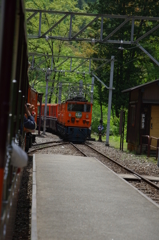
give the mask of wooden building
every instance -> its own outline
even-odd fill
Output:
[[[154,138],[159,138],[159,79],[156,80],[151,82],[150,82],[124,90],[122,93],[129,93],[129,102],[128,113],[127,132],[127,136],[128,150],[137,152],[138,154],[140,151],[141,140],[142,138],[142,143],[146,145],[148,142],[150,136],[152,137],[151,142],[151,150],[152,148],[157,146],[157,139]],[[148,137],[144,136],[147,135]]]

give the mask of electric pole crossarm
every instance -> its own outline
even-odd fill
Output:
[[[112,88],[106,86],[103,81],[101,81],[93,72],[92,75],[93,76],[104,86],[105,86],[105,88],[109,90],[110,89],[114,90],[115,88],[112,87]]]
[[[56,69],[69,59],[68,57],[58,65],[57,64]]]
[[[70,71],[73,72],[81,66],[86,62],[89,60],[87,59],[81,63],[76,67],[72,70]]]
[[[34,12],[31,16],[27,18],[27,22],[28,22],[39,12]]]
[[[47,33],[48,33],[54,28],[62,21],[69,15],[67,14],[63,17],[57,22],[47,31],[41,36],[41,38],[45,37]]]
[[[98,16],[96,17],[88,24],[76,34],[71,38],[71,40],[75,38],[81,33],[89,26],[96,20],[97,20]]]
[[[146,54],[147,54],[150,59],[158,66],[159,66],[159,62],[154,58],[153,58],[151,54],[146,51],[140,44],[137,44],[138,47]]]
[[[142,36],[138,38],[135,42],[138,42],[144,38],[149,35],[153,32],[157,30],[159,27],[159,23],[158,25],[154,27],[154,28],[150,30]]]
[[[111,60],[112,59],[108,60],[97,68],[94,70],[97,70],[104,66],[106,64],[110,62]]]
[[[115,29],[105,38],[103,39],[103,43],[104,42],[110,38],[110,37],[114,35],[114,33],[115,33],[122,27],[131,19],[129,18],[128,18]]]

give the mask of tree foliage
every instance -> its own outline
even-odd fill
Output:
[[[121,93],[122,89],[123,90],[145,82],[153,80],[158,78],[159,70],[158,66],[153,63],[139,48],[132,45],[124,45],[124,50],[122,51],[118,49],[119,45],[107,44],[96,44],[95,48],[96,54],[92,55],[100,58],[105,57],[110,59],[112,55],[115,56],[114,83],[115,90],[113,91],[112,108],[117,117],[121,108],[126,106],[128,99],[126,95]],[[103,1],[99,0],[93,4],[89,4],[87,11],[95,13],[129,15],[152,16],[158,16],[159,9],[159,5],[158,1],[134,0],[135,1],[117,0],[113,1],[107,0]],[[141,44],[154,58],[159,59],[158,49],[159,31],[155,31],[155,32],[141,41]],[[151,29],[159,23],[151,21],[140,20],[135,22],[134,39],[135,40],[141,36],[146,32]],[[103,31],[104,33],[103,38],[113,31],[113,29],[121,24],[123,20],[119,19],[107,19],[103,25]],[[125,39],[129,40],[131,33],[131,23],[127,23],[127,24],[114,34],[112,39],[120,40]],[[101,70],[96,72],[99,78],[108,84],[109,78],[110,66],[106,66]],[[101,103],[101,98],[103,103],[108,101],[108,92],[106,93],[105,91],[101,92],[101,85],[100,83],[96,85],[98,86],[97,96],[98,102]],[[96,30],[100,29],[101,21],[100,19],[91,27]]]
[[[29,72],[29,77],[31,85],[35,87],[39,91],[44,93],[45,89],[45,72],[38,70],[37,67],[46,69],[49,68],[60,70],[61,69],[70,69],[70,62],[69,60],[62,64],[63,67],[57,68],[62,63],[63,59],[59,56],[66,56],[89,57],[93,52],[91,46],[85,43],[80,43],[72,42],[70,43],[58,40],[47,39],[41,38],[43,39],[34,39],[28,40],[29,52],[34,52],[43,54],[46,56],[34,56],[34,62],[31,56],[29,59],[32,66],[33,66]],[[47,0],[36,0],[32,1],[28,0],[26,2],[26,8],[33,9],[51,10],[64,11],[80,12],[81,11],[78,7],[77,1],[73,0],[57,0],[53,1]],[[66,83],[76,82],[82,79],[86,82],[91,80],[90,76],[77,75],[74,71],[70,74],[66,72],[65,75],[61,72],[53,71],[50,77],[49,86],[49,102],[57,102],[58,86],[59,82],[62,81]],[[62,15],[52,15],[48,13],[42,13],[42,17],[41,34],[45,34],[55,23],[63,17]],[[64,21],[59,24],[52,30],[50,30],[49,35],[57,35],[68,36],[69,30],[69,24],[70,20],[67,16]],[[30,20],[27,24],[27,30],[29,34],[37,34],[37,31],[39,22],[39,18],[38,13],[35,17]],[[79,27],[80,25],[81,27],[89,21],[89,18],[84,17],[81,19],[78,15],[75,19],[75,16],[72,21],[77,23],[73,25],[72,34],[74,34],[80,30]],[[78,60],[72,61],[71,69],[75,69],[82,61],[77,59]],[[88,61],[86,64],[81,66],[79,69],[81,72],[85,72],[89,65]],[[27,12],[27,17],[31,16]],[[53,57],[49,57],[50,54]],[[33,67],[36,66],[36,69]]]

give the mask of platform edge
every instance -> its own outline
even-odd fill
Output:
[[[33,171],[32,186],[32,206],[31,221],[31,240],[37,240],[37,218],[36,203],[36,167],[35,158],[35,154],[33,154]]]
[[[107,166],[95,157],[94,156],[95,159],[108,169],[113,173],[119,178],[134,189],[136,191],[149,201],[158,208],[159,208],[159,204],[158,204],[150,198],[136,188],[127,181],[121,177]]]

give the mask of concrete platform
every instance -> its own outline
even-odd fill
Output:
[[[146,198],[122,179],[97,160],[95,158],[77,157],[78,156],[38,154],[34,155],[33,178],[33,193],[32,216],[32,240],[109,240],[159,240],[159,206]]]

